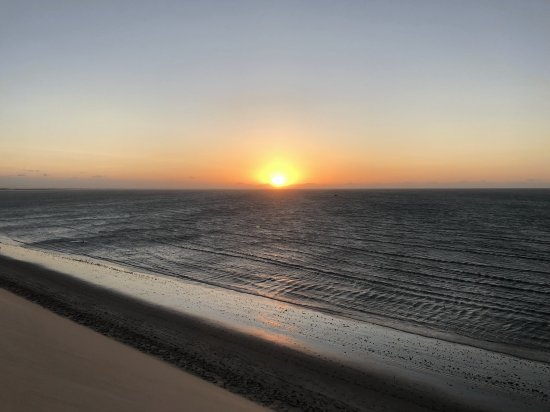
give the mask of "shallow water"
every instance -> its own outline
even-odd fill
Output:
[[[0,191],[0,234],[33,247],[97,258],[152,272],[201,282],[280,300],[355,319],[413,326],[477,339],[550,351],[550,190],[469,190],[381,191],[277,191]]]

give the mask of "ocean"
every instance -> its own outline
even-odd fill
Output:
[[[302,190],[226,191],[0,190],[0,235],[26,247],[92,258],[148,272],[282,301],[339,317],[375,323],[405,330],[415,328],[427,335],[441,333],[447,336],[509,345],[546,352],[550,351],[550,190],[482,190]]]

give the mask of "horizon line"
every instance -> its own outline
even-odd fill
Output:
[[[277,188],[271,187],[207,187],[185,188],[139,187],[141,188],[132,187],[42,187],[32,187],[28,188],[16,187],[0,187],[0,191],[56,191],[113,191],[117,190],[126,191],[225,191],[271,191],[275,192],[282,191],[313,191],[336,190],[348,191],[359,190],[550,190],[550,186],[536,186],[532,187],[510,186],[475,186],[453,187],[449,186],[435,187],[424,186],[412,187],[310,187],[294,187],[290,186]]]

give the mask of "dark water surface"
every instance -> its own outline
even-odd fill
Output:
[[[357,319],[386,320],[478,339],[550,351],[550,190],[297,191],[274,190],[270,191],[0,191],[0,234],[34,247],[97,258],[157,273],[184,278],[293,303]]]

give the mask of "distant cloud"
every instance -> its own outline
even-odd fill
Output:
[[[27,175],[23,173],[19,174],[16,175],[19,177],[26,177]]]
[[[95,175],[91,177],[94,179],[101,179],[105,177],[102,175]]]
[[[38,173],[41,171],[37,169],[25,169],[24,172],[34,173]]]

